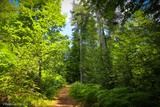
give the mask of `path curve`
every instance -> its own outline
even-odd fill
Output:
[[[73,99],[69,96],[69,92],[70,86],[66,86],[61,89],[60,90],[58,94],[55,102],[56,102],[55,106],[53,107],[79,107],[74,99]]]

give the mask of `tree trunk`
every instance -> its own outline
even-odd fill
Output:
[[[80,77],[80,81],[82,84],[83,80],[83,76],[82,65],[82,34],[80,29],[79,31],[79,44],[80,48],[79,49],[80,61],[79,65]]]
[[[38,83],[40,84],[41,83],[42,71],[42,56],[40,54],[38,64],[39,69],[38,67]]]
[[[106,44],[106,40],[105,38],[104,31],[103,22],[100,16],[99,12],[96,13],[97,18],[98,28],[99,40],[102,57],[102,60],[105,67],[106,56],[107,50]]]

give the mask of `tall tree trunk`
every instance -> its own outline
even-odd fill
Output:
[[[81,83],[84,82],[84,77],[85,69],[83,65],[83,53],[85,53],[84,47],[86,46],[83,44],[84,38],[83,39],[84,35],[84,31],[85,33],[86,31],[85,32],[86,26],[88,19],[89,16],[85,14],[81,14],[82,23],[81,23],[79,31],[79,42],[80,50],[79,48],[80,56],[80,62],[79,67],[80,75],[80,79]]]
[[[102,57],[102,61],[105,67],[105,63],[107,59],[106,58],[107,49],[106,45],[106,41],[104,33],[104,30],[102,18],[100,16],[99,12],[96,13],[97,18],[98,28],[99,40],[101,51]]]
[[[41,75],[42,69],[42,58],[40,56],[39,60],[38,64],[39,62],[39,75],[40,81],[41,79],[42,73]]]
[[[81,28],[79,31],[79,48],[80,46],[79,50],[80,60],[79,66],[80,76],[80,81],[82,84],[83,80],[83,75],[82,66],[83,68],[82,63],[82,37]]]

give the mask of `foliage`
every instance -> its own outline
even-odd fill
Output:
[[[55,73],[56,74],[49,73],[44,71],[42,74],[42,80],[41,84],[42,88],[41,86],[42,92],[42,94],[43,92],[45,96],[46,94],[46,97],[51,98],[49,99],[53,98],[53,95],[54,97],[58,89],[62,87],[65,83],[65,82],[64,78],[60,75]]]
[[[117,0],[119,1],[113,0],[115,1],[107,0],[80,0],[85,6],[89,6],[88,7],[91,12],[98,13],[99,13],[100,17],[105,19],[103,20],[107,20],[107,26],[108,24],[110,28],[113,25],[120,23],[125,23],[136,11],[143,10],[143,13],[144,11],[146,15],[151,15],[155,22],[159,23],[160,22],[159,18],[160,13],[159,4],[159,0]]]
[[[135,18],[134,16],[131,22],[126,23],[122,30],[115,31],[112,36],[113,37],[112,50],[112,59],[113,67],[112,72],[114,76],[115,74],[115,84],[116,84],[140,88],[143,90],[149,90],[153,88],[153,84],[151,81],[159,81],[154,78],[155,74],[159,68],[159,57],[159,50],[158,46],[156,42],[154,42],[154,38],[157,38],[156,34],[157,35],[159,31],[156,30],[156,25],[153,29],[151,26],[152,26],[152,21],[144,17],[142,11],[141,13],[140,11],[135,13]],[[159,76],[159,74],[156,74],[157,79]],[[145,30],[150,30],[150,33]],[[114,39],[118,39],[115,42]],[[149,79],[153,78],[152,79],[152,80]],[[154,63],[153,65],[151,64]]]
[[[0,104],[7,103],[16,104],[20,105],[23,104],[28,106],[33,104],[36,100],[47,100],[46,97],[51,98],[55,94],[56,90],[62,86],[65,82],[65,79],[59,74],[64,74],[65,70],[64,57],[68,49],[69,42],[67,37],[66,37],[60,33],[61,29],[64,25],[65,21],[65,17],[61,13],[61,0],[57,0],[53,1],[52,0],[48,0],[44,2],[41,0],[33,0],[33,4],[28,1],[19,1],[18,7],[5,0],[3,0],[0,4],[3,7],[0,7],[0,17],[4,20],[0,22],[0,73]]]
[[[100,38],[97,32],[98,30],[96,23],[97,23],[94,16],[92,16],[92,13],[89,13],[88,8],[80,4],[74,4],[74,7],[72,13],[73,13],[73,17],[72,24],[74,25],[73,32],[72,46],[68,56],[68,64],[67,69],[68,67],[67,77],[66,77],[68,81],[72,83],[72,82],[77,81],[79,80],[84,82],[85,83],[98,83],[100,84],[104,82],[102,82],[102,78],[104,75],[106,70],[104,69],[106,68],[104,64],[102,64],[106,62],[101,58],[103,57],[99,41]]]
[[[71,82],[78,80],[84,83],[90,83],[102,85],[107,90],[102,90],[102,97],[104,94],[104,99],[100,96],[98,101],[105,100],[100,103],[100,106],[126,107],[131,106],[139,107],[144,106],[158,106],[159,100],[159,91],[160,87],[158,78],[160,77],[159,71],[160,63],[160,52],[159,45],[160,47],[159,31],[160,27],[158,23],[155,22],[159,16],[153,16],[159,14],[159,10],[152,8],[153,4],[157,5],[158,1],[139,0],[131,0],[127,1],[121,0],[117,1],[103,0],[98,1],[96,0],[82,0],[77,5],[75,2],[72,14],[74,15],[72,20],[74,28],[73,39],[71,50],[69,55],[68,76]],[[93,100],[90,98],[87,103],[86,96],[83,92],[88,93],[84,90],[93,90],[82,84],[77,84],[77,88],[73,86],[75,92],[80,94],[72,94],[75,98],[83,102],[90,104],[89,100]],[[146,14],[149,8],[151,8],[158,11],[156,12],[158,13],[152,14],[153,10],[150,14]],[[137,99],[134,97],[138,97]],[[107,100],[106,102],[105,97]]]
[[[160,41],[159,8],[159,0],[111,0],[82,0],[73,3],[72,19],[73,31],[73,37],[71,46],[67,36],[61,35],[61,30],[65,23],[65,18],[61,13],[61,0],[30,0],[32,1],[25,0],[17,2],[6,0],[1,0],[0,7],[0,90],[0,106],[4,103],[13,103],[20,105],[22,103],[26,106],[41,106],[45,104],[52,103],[47,99],[51,99],[56,94],[57,90],[65,84],[65,79],[70,83],[77,81],[81,81],[81,83],[77,82],[72,85],[70,95],[78,101],[82,102],[83,106],[102,107],[158,107],[160,102],[160,78],[160,47]]]
[[[0,74],[2,74],[4,72],[8,71],[11,67],[15,65],[15,62],[16,58],[14,54],[8,50],[7,46],[0,41]]]
[[[70,91],[70,95],[78,101],[80,102],[84,102],[83,103],[86,107],[87,105],[90,106],[94,105],[97,101],[97,97],[96,94],[100,88],[100,87],[99,85],[95,85],[91,84],[84,85],[78,82],[75,82],[74,85],[73,83]]]
[[[72,20],[74,28],[73,39],[73,43],[71,49],[69,63],[69,79],[78,80],[84,83],[90,83],[102,85],[106,90],[102,90],[102,97],[104,94],[104,99],[100,96],[97,101],[100,106],[126,107],[131,106],[139,107],[144,106],[158,106],[159,98],[159,91],[160,87],[158,78],[160,77],[159,72],[160,62],[159,57],[160,52],[159,47],[160,46],[159,31],[160,26],[155,21],[154,15],[149,15],[145,13],[148,10],[146,6],[145,1],[126,1],[128,2],[122,0],[118,1],[102,0],[99,1],[95,0],[82,0],[78,4],[74,4],[73,13],[73,20]],[[89,89],[92,92],[90,88],[87,87],[87,85],[77,84],[77,88],[73,86],[74,90],[76,94],[72,94],[75,98],[85,103],[90,104],[91,97],[87,102],[87,97],[83,92],[87,93],[85,90]],[[151,5],[148,8],[152,8],[152,3],[157,5],[157,0],[148,3]],[[117,17],[119,24],[114,22]],[[122,16],[120,19],[119,16],[115,17],[115,14]],[[159,9],[156,14],[159,14]],[[121,90],[124,90],[121,94]],[[103,103],[99,103],[98,100],[101,102]],[[140,10],[140,8],[144,8]],[[134,97],[138,97],[137,99]]]
[[[131,89],[123,87],[119,88],[116,88],[109,90],[101,88],[100,87],[96,85],[92,85],[86,84],[85,85],[80,83],[74,83],[71,88],[70,93],[71,96],[77,100],[83,103],[83,106],[86,107],[90,106],[91,107],[139,107],[143,106],[148,107],[153,107],[157,106],[155,105],[150,101],[152,97],[151,98],[151,94],[147,92],[135,91]]]

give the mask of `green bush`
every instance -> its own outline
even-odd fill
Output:
[[[126,97],[129,102],[130,102],[130,106],[133,107],[156,107],[156,105],[154,105],[152,101],[154,100],[150,98],[153,96],[149,93],[143,92],[134,92],[127,95],[129,96]]]
[[[110,90],[100,88],[102,87],[95,85],[82,84],[77,82],[73,84],[70,91],[70,95],[78,101],[82,103],[83,103],[84,107],[156,107],[156,105],[153,105],[151,100],[151,94],[147,92],[143,92],[137,91],[136,92],[128,88],[124,87],[115,88]]]
[[[28,106],[28,104],[31,104],[32,100],[35,99],[43,98],[43,95],[40,93],[36,91],[38,87],[36,85],[32,80],[27,80],[24,76],[20,75],[13,76],[16,74],[13,72],[11,73],[5,73],[4,75],[0,75],[0,104],[6,103],[13,104],[18,106],[19,105]],[[6,98],[5,99],[5,100],[2,99]]]
[[[0,74],[1,76],[3,72],[5,72],[9,71],[10,68],[14,66],[16,60],[15,55],[8,50],[7,46],[5,46],[5,45],[1,43],[1,40],[0,42]]]
[[[57,90],[58,89],[64,85],[65,84],[65,80],[64,79],[61,75],[48,73],[47,72],[43,72],[42,75],[41,89],[46,96],[46,97],[51,98],[56,94]]]
[[[84,91],[86,87],[85,86],[85,85],[80,84],[82,83],[77,82],[73,84],[70,91],[70,95],[78,101],[81,101],[79,102],[84,101],[84,97],[83,99],[85,92]]]
[[[105,106],[110,107],[127,107],[128,103],[128,101],[123,98],[127,95],[128,92],[129,94],[129,90],[126,88],[115,88],[111,90],[100,90],[97,94],[99,105],[101,107],[107,107]]]
[[[77,82],[73,84],[70,91],[70,95],[78,101],[81,102],[83,102],[84,106],[88,107],[86,106],[91,106],[96,105],[97,101],[97,97],[95,93],[97,93],[100,88],[100,86],[98,85],[89,84],[85,85],[78,82]]]
[[[85,105],[95,105],[97,101],[97,97],[95,93],[97,93],[99,90],[100,86],[96,85],[88,85],[86,86],[85,95],[86,95],[85,100],[86,101]],[[87,104],[87,102],[88,102],[88,103]]]

